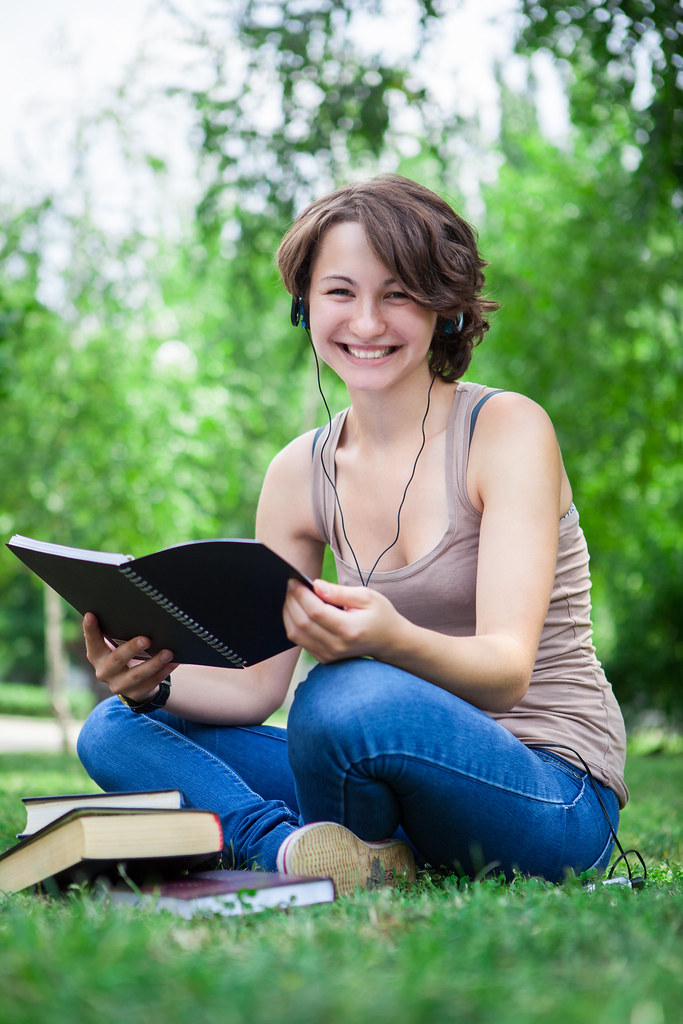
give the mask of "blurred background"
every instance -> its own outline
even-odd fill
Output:
[[[670,0],[459,0],[25,0],[0,10],[0,538],[17,533],[61,543],[141,555],[181,541],[214,536],[251,536],[261,479],[272,456],[294,435],[325,421],[304,336],[289,325],[289,300],[277,279],[272,254],[298,209],[336,184],[384,171],[399,171],[437,190],[477,226],[488,268],[488,293],[502,304],[466,378],[525,393],[546,407],[555,424],[591,553],[597,652],[628,714],[682,717],[683,522],[682,403],[683,10]],[[89,686],[77,616],[51,596],[7,550],[0,548],[0,682],[59,692]],[[346,395],[326,376],[325,389],[339,409]]]

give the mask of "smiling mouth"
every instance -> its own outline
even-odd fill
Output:
[[[396,346],[389,346],[381,348],[355,348],[345,344],[343,347],[348,354],[355,358],[367,360],[375,360],[383,358],[390,354],[396,350]]]

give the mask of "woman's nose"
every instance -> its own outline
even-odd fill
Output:
[[[364,302],[358,304],[350,320],[350,325],[351,329],[356,336],[360,338],[370,338],[381,336],[385,330],[385,322],[376,303],[372,302]]]

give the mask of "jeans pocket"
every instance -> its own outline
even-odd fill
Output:
[[[542,760],[556,767],[566,775],[571,777],[580,783],[584,783],[587,773],[581,770],[560,756],[544,748],[531,747],[532,752]]]

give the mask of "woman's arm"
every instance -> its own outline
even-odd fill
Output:
[[[166,709],[181,717],[218,724],[260,724],[283,703],[298,656],[298,649],[288,651],[266,661],[245,669],[219,668],[176,664],[167,659],[173,652],[161,651],[153,658],[139,661],[140,654],[150,643],[149,638],[141,636],[112,649],[102,634],[95,616],[90,612],[84,617],[83,626],[87,656],[99,680],[108,686],[112,694],[124,696],[134,701],[145,702],[157,692],[160,682],[172,672],[172,686]]]
[[[562,501],[568,486],[552,424],[542,409],[520,395],[505,394],[486,404],[480,414],[471,448],[467,488],[473,503],[482,513],[477,579],[476,636],[451,637],[415,625],[397,613],[386,598],[365,588],[317,583],[314,595],[292,581],[285,606],[285,623],[289,636],[323,662],[367,654],[396,665],[448,689],[486,711],[506,711],[520,701],[528,686],[553,585]]]
[[[170,651],[161,651],[153,658],[139,662],[140,653],[150,644],[149,637],[139,636],[113,650],[101,633],[95,616],[89,613],[83,623],[87,655],[98,679],[106,684],[113,694],[121,694],[135,701],[146,701],[157,691],[160,682],[172,671],[172,687],[166,709],[181,717],[218,724],[260,724],[283,704],[300,652],[295,648],[246,669],[216,668],[175,664]],[[324,547],[315,531],[311,506],[310,458],[311,436],[307,435],[294,442],[274,459],[263,485],[257,514],[256,537],[310,577],[320,573]]]

